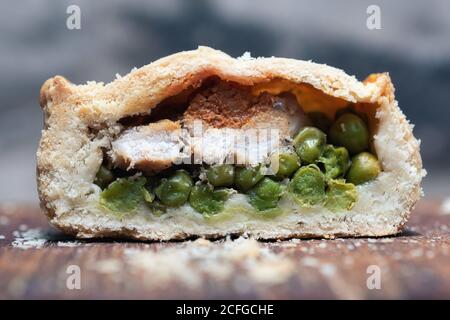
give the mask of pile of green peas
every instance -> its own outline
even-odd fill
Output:
[[[381,171],[381,167],[377,157],[369,152],[370,133],[367,126],[363,119],[355,113],[348,112],[338,116],[336,120],[331,124],[327,135],[321,130],[315,127],[305,127],[294,137],[293,144],[302,163],[310,165],[317,165],[323,172],[326,180],[335,179],[345,179],[346,182],[356,185],[362,184],[376,178]],[[326,144],[328,139],[331,144]],[[298,175],[296,174],[293,179]]]
[[[227,164],[213,165],[205,168],[206,181],[194,181],[191,174],[184,170],[177,170],[166,177],[151,180],[144,186],[144,198],[150,209],[156,214],[164,213],[168,207],[178,207],[187,203],[197,211],[203,214],[216,214],[222,210],[225,202],[232,193],[238,192],[246,194],[251,205],[260,212],[275,208],[286,190],[295,196],[301,205],[309,206],[326,202],[327,192],[333,195],[333,202],[349,208],[355,200],[353,191],[355,186],[374,179],[381,172],[381,167],[375,155],[369,153],[369,130],[363,119],[354,113],[348,112],[338,116],[328,129],[328,134],[317,127],[327,130],[321,125],[304,127],[294,137],[291,148],[278,154],[278,171],[271,175],[265,175],[262,165],[254,167],[244,167]],[[114,180],[113,174],[102,165],[94,182],[104,189]],[[344,199],[338,199],[341,194]]]

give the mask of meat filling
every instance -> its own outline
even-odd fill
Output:
[[[189,159],[189,154],[194,154],[193,162],[211,164],[230,162],[253,166],[263,162],[269,157],[270,153],[290,140],[299,129],[307,124],[307,120],[293,95],[287,94],[276,96],[267,93],[263,93],[257,96],[253,95],[250,88],[227,82],[220,82],[200,90],[191,100],[181,119],[182,127],[177,123],[167,120],[163,120],[143,126],[139,126],[126,130],[112,143],[112,160],[115,166],[125,169],[135,168],[148,173],[156,173],[184,159]],[[196,123],[201,126],[195,128]]]
[[[167,120],[162,120],[155,123],[150,123],[149,125],[133,127],[123,132],[117,139],[112,142],[111,158],[115,166],[126,170],[131,168],[139,170],[149,174],[154,174],[167,168],[178,161],[182,154],[184,145],[180,134],[181,130],[180,123]]]

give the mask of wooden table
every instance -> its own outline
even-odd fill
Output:
[[[242,238],[210,242],[202,239],[184,242],[151,243],[104,241],[79,241],[65,236],[49,227],[46,220],[36,207],[0,205],[0,298],[7,299],[62,298],[66,299],[89,298],[115,298],[119,299],[146,298],[189,298],[200,299],[231,298],[294,298],[336,298],[341,299],[364,298],[445,298],[450,299],[450,216],[439,212],[439,202],[424,201],[419,203],[406,230],[398,237],[324,240],[297,240],[274,242],[259,242]]]

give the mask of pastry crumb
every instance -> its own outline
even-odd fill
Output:
[[[24,230],[17,230],[12,233],[15,238],[12,243],[13,247],[26,250],[33,248],[40,248],[44,246],[47,242],[41,229],[37,228],[25,230],[23,226],[22,229]]]
[[[440,208],[440,212],[445,215],[450,215],[450,197],[447,197],[442,203]]]

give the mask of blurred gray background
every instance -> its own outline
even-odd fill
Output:
[[[409,119],[416,124],[415,135],[421,139],[424,164],[429,173],[424,183],[426,196],[431,197],[450,196],[450,0],[392,0],[300,1],[296,0],[276,1],[198,1],[169,0],[153,1],[136,0],[126,1],[99,0],[95,1],[19,1],[7,0],[0,3],[0,164],[1,168],[0,201],[36,202],[35,165],[35,154],[42,124],[42,116],[38,101],[39,87],[49,77],[59,73],[75,83],[83,83],[89,80],[110,82],[117,73],[124,75],[134,66],[139,67],[166,55],[182,50],[194,49],[199,45],[207,45],[224,51],[233,56],[239,56],[249,50],[253,56],[279,56],[310,60],[341,68],[361,79],[373,72],[389,71],[396,87],[396,93],[401,107]],[[381,30],[370,30],[366,27],[367,7],[376,3],[381,9]],[[81,30],[66,29],[67,6],[77,4],[81,10]]]

